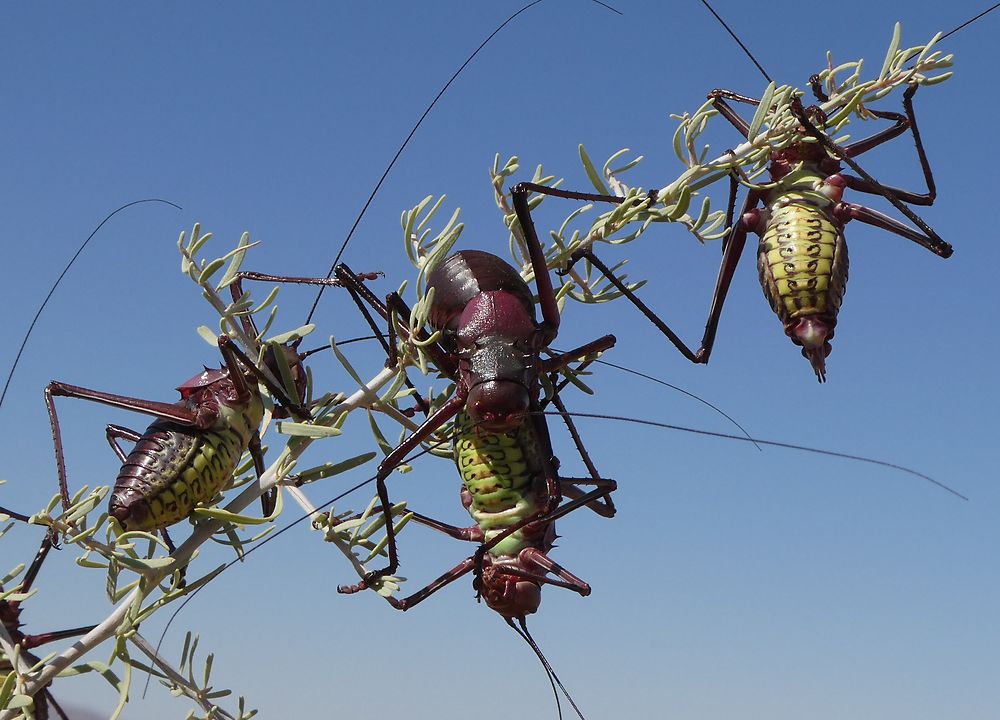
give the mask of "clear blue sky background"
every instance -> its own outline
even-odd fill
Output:
[[[589,719],[637,716],[683,719],[990,718],[998,714],[998,493],[995,461],[997,332],[994,138],[997,14],[947,40],[957,59],[953,80],[919,92],[915,102],[940,194],[922,216],[957,248],[949,261],[872,228],[850,225],[851,278],[825,385],[820,387],[760,295],[752,256],[743,257],[709,367],[691,366],[626,305],[568,308],[559,344],[565,347],[613,330],[620,340],[610,359],[662,377],[722,406],[757,436],[873,456],[918,468],[970,496],[965,503],[918,479],[858,463],[598,421],[580,422],[601,472],[620,481],[618,516],[609,522],[581,512],[562,522],[555,558],[595,588],[589,599],[550,588],[530,627]],[[246,266],[280,274],[323,275],[368,193],[413,121],[459,62],[520,3],[409,3],[8,5],[0,27],[3,161],[0,166],[0,219],[4,251],[2,367],[7,367],[35,308],[66,260],[100,218],[125,201],[158,195],[185,207],[140,206],[114,219],[80,260],[44,314],[0,415],[2,504],[40,508],[57,486],[41,390],[49,379],[168,401],[176,385],[218,358],[193,331],[214,317],[178,269],[175,239],[198,220],[228,249],[244,229],[263,242]],[[677,175],[669,114],[695,109],[715,86],[758,95],[766,83],[700,3],[617,1],[623,18],[585,0],[546,0],[508,27],[454,85],[418,134],[368,213],[345,257],[356,269],[386,271],[379,293],[414,275],[400,249],[399,213],[430,193],[446,193],[467,224],[460,246],[505,253],[506,237],[486,176],[495,152],[521,155],[525,179],[537,162],[584,189],[575,147],[582,141],[597,159],[625,146],[647,155],[635,181],[660,186]],[[266,719],[337,714],[450,718],[555,717],[548,685],[530,650],[459,581],[409,614],[396,613],[373,595],[338,597],[335,586],[353,577],[339,554],[303,531],[291,532],[215,582],[180,617],[165,647],[176,660],[184,626],[202,631],[202,646],[216,652],[216,684],[245,694]],[[802,85],[831,48],[840,62],[866,56],[877,73],[896,19],[913,45],[978,13],[987,2],[838,3],[822,7],[784,1],[757,5],[718,0],[717,7],[777,80]],[[692,344],[700,336],[718,263],[719,247],[700,247],[678,228],[663,227],[627,250],[649,299]],[[595,378],[596,400],[568,394],[572,409],[604,411],[729,432],[726,421],[680,394],[604,369]],[[100,574],[77,569],[64,551],[45,570],[24,618],[35,631],[94,622],[108,612]],[[61,403],[71,483],[112,483],[118,467],[102,436],[108,421],[144,428],[146,419],[77,401]],[[390,486],[424,512],[463,523],[454,470],[430,459]],[[471,548],[411,527],[402,539],[403,573],[415,590],[465,556]],[[920,186],[912,144],[903,139],[864,158],[869,171],[893,185]],[[101,683],[69,678],[56,687],[65,704],[111,712],[114,693]],[[361,327],[345,298],[330,292],[321,305],[319,334],[359,335]],[[125,712],[130,719],[181,717],[187,707],[158,688]],[[30,556],[39,534],[22,529],[3,541],[3,569]],[[371,441],[358,417],[345,439],[327,443],[333,459],[362,451]],[[350,378],[325,358],[313,366],[321,387],[350,389]],[[313,294],[281,293],[283,325],[303,318]],[[318,500],[371,473],[367,467],[315,489]],[[563,433],[556,432],[556,449],[571,472],[581,471]],[[548,200],[539,222],[551,225],[571,206]],[[379,356],[358,351],[353,358],[374,375]],[[722,126],[713,146],[719,151],[739,141]]]

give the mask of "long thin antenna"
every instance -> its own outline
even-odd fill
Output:
[[[520,626],[520,630],[514,625],[511,619],[504,617],[505,621],[528,643],[542,664],[550,678],[550,682],[554,681],[573,708],[580,720],[585,720],[581,711],[567,690],[533,638],[527,628],[525,617],[519,617],[518,622]],[[561,708],[559,708],[559,700],[556,696],[557,707],[559,710],[559,717],[562,718]]]
[[[504,616],[505,621],[517,635],[529,645],[535,653],[543,667],[552,690],[557,709],[557,714],[558,720],[563,720],[563,716],[560,699],[554,678],[550,668],[546,660],[537,647],[531,643],[528,637],[515,626],[511,618]]]
[[[736,420],[722,409],[712,403],[692,392],[656,377],[628,367],[603,360],[596,359],[592,362],[610,367],[625,373],[633,375],[674,390],[695,400],[705,405],[726,419],[741,431],[749,441],[753,443],[759,451],[764,451],[753,439],[745,428]],[[338,347],[362,341],[378,339],[379,335],[368,335],[336,342]],[[329,349],[329,345],[325,345],[301,353],[300,358],[304,359],[313,354]],[[382,338],[389,337],[385,334],[380,334]],[[555,352],[560,352],[556,348],[550,348]]]
[[[635,375],[655,383],[663,385],[674,390],[690,397],[700,402],[713,410],[725,418],[745,434],[746,439],[754,444],[759,451],[764,451],[749,434],[741,424],[724,411],[712,403],[697,395],[689,391],[655,377],[630,368],[603,360],[597,359],[595,363],[608,366],[623,372]]]
[[[950,31],[942,35],[938,40],[942,40],[970,25],[978,20],[987,14],[1000,7],[1000,3],[998,3],[977,15],[971,19],[961,24]]]
[[[778,441],[763,440],[758,438],[750,439],[740,436],[659,422],[650,420],[620,416],[590,413],[572,412],[565,414],[571,417],[576,417],[611,420],[685,432],[712,437],[754,442],[764,445],[772,446],[852,460],[894,469],[923,479],[968,502],[968,497],[945,484],[923,473],[898,464],[857,455],[827,450]],[[561,416],[563,413],[555,411],[543,411],[543,415]]]
[[[417,130],[433,108],[454,81],[480,52],[498,33],[518,16],[543,0],[535,0],[521,8],[511,15],[485,38],[482,42],[466,59],[448,80],[440,90],[418,119],[389,163],[360,211],[341,246],[326,276],[331,277],[356,229],[389,173]],[[310,323],[325,289],[323,285],[319,290],[306,320],[306,324]],[[622,16],[620,11],[599,0],[592,1]]]
[[[92,239],[109,220],[121,211],[138,204],[152,202],[163,203],[181,211],[182,207],[170,201],[158,198],[148,198],[130,202],[118,208],[106,216],[94,229],[78,249],[63,269],[38,308],[22,341],[7,377],[3,389],[0,393],[0,406],[1,408],[17,366],[32,332],[41,314],[57,288],[71,267]]]
[[[701,0],[702,3],[720,23],[736,42],[763,75],[768,82],[774,82],[768,74],[746,46],[724,20],[719,15],[706,0]]]

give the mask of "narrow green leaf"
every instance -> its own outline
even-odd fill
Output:
[[[212,667],[214,660],[214,654],[210,653],[207,657],[204,670],[203,681],[203,686],[208,688],[211,672]],[[230,691],[222,691],[227,695]]]
[[[386,535],[373,547],[368,556],[364,562],[368,562],[381,554],[388,542],[388,536]],[[397,536],[405,526],[413,518],[413,512],[406,512],[398,522],[394,524],[394,532]]]
[[[116,690],[120,690],[120,679],[107,664],[99,661],[88,661],[62,670],[57,676],[61,678],[95,672],[99,674]]]
[[[249,242],[249,232],[244,232],[241,236],[236,249],[226,255],[229,260],[229,264],[222,278],[216,287],[216,291],[220,292],[232,283],[241,266],[245,256],[246,252],[251,246]]]
[[[218,334],[206,326],[202,325],[197,328],[198,335],[210,345],[214,347],[218,347]]]
[[[205,517],[232,523],[236,525],[260,525],[271,521],[272,518],[261,518],[253,516],[242,515],[234,513],[218,508],[195,508],[192,513],[199,517]]]
[[[579,148],[579,155],[586,173],[593,186],[602,194],[608,195],[612,194],[601,176],[596,169],[585,150],[584,146],[580,143]]]
[[[338,348],[334,337],[331,335],[329,340],[331,348],[338,360],[358,386],[362,388],[366,387],[366,383],[355,370],[347,358]]]
[[[159,558],[143,559],[122,554],[117,554],[115,557],[121,564],[131,569],[138,571],[156,570],[167,567],[176,562],[173,558],[168,557],[164,558]]]
[[[198,278],[197,279],[198,284],[203,285],[226,263],[222,258],[217,258],[210,262],[202,269]]]
[[[770,110],[772,103],[776,85],[772,80],[768,85],[755,112],[748,131],[748,142],[753,142]]]
[[[370,410],[366,410],[369,419],[369,423],[377,444],[382,451],[384,455],[388,455],[394,447],[388,443],[377,424],[375,420],[374,415]]]
[[[691,198],[691,191],[689,187],[685,186],[681,190],[675,204],[669,208],[668,217],[673,221],[680,219],[687,211]]]
[[[200,223],[196,223],[193,228],[191,234],[191,241],[188,247],[188,251],[191,256],[196,256],[201,249],[212,237],[213,233],[210,232],[203,235],[200,234]]]
[[[312,323],[298,327],[299,328],[268,338],[268,342],[280,345],[284,345],[306,336],[315,330],[316,325]]]
[[[8,704],[12,696],[16,680],[16,673],[10,672],[4,676],[2,683],[0,683],[0,708],[8,707]]]
[[[30,695],[20,694],[14,694],[7,702],[5,706],[8,709],[18,709],[32,707],[33,705],[33,699]],[[12,673],[10,677],[14,677]]]
[[[888,73],[897,53],[899,45],[901,33],[901,24],[897,21],[894,26],[893,34],[883,65],[878,77],[879,80],[884,79]]]
[[[366,463],[376,457],[377,453],[373,452],[367,452],[337,463],[327,463],[323,465],[312,468],[297,475],[297,485],[305,484],[346,472]]]
[[[331,427],[326,427],[321,425],[300,423],[282,421],[275,423],[275,431],[281,434],[294,437],[304,437],[318,439],[338,436],[342,434],[341,430]]]
[[[928,86],[936,85],[945,81],[952,77],[953,73],[949,71],[933,77],[924,77],[920,82],[921,85]]]

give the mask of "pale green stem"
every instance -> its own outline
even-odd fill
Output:
[[[203,697],[203,691],[195,686],[167,661],[160,656],[152,645],[142,636],[136,632],[129,639],[149,660],[161,670],[176,684],[188,690],[185,695],[194,701],[204,710],[208,713],[214,709],[218,717],[230,720],[236,720],[232,715]]]

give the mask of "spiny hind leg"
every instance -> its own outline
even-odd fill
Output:
[[[163,403],[107,393],[52,380],[45,388],[44,397],[49,418],[63,508],[68,509],[70,500],[61,431],[55,404],[55,397],[69,397],[91,401],[125,410],[129,410],[176,422],[197,429],[204,429],[212,425],[217,417],[217,412],[204,412],[199,414],[174,403]]]

